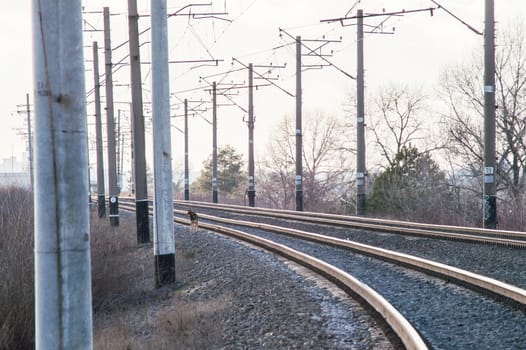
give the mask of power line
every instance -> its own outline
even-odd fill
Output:
[[[288,95],[292,97],[295,97],[295,95],[286,90],[268,78],[265,77],[261,74],[256,71],[254,71],[258,77],[265,80],[271,84],[287,94]],[[244,69],[248,69],[250,67],[239,60],[233,57],[232,56],[232,60],[238,63],[244,67]],[[285,64],[284,66],[277,66],[274,68],[285,68]],[[271,66],[266,66],[269,67]]]
[[[325,57],[322,55],[315,55],[320,58],[331,66],[345,75],[350,78],[354,80],[356,79],[355,77],[334,64]],[[309,41],[307,40],[302,40],[300,43],[301,46],[306,48],[311,53],[315,51],[305,44],[304,45],[303,41]],[[283,29],[279,28],[280,33],[284,33],[290,38],[294,40],[296,40],[293,36]]]
[[[433,0],[429,0],[432,2],[436,5],[438,6],[438,8],[443,10],[458,21],[463,24],[468,28],[474,32],[479,35],[483,35],[483,32],[479,31],[460,18],[444,7],[435,1]]]

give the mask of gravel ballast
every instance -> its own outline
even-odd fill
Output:
[[[191,235],[187,227],[176,224],[176,239],[177,253],[185,255],[187,260],[183,279],[179,281],[183,292],[189,300],[206,300],[223,298],[232,304],[224,311],[217,327],[221,328],[222,341],[213,348],[230,349],[388,349],[392,346],[367,312],[355,302],[337,292],[328,284],[321,285],[304,269],[293,264],[287,263],[275,255],[233,240],[203,230]]]
[[[370,286],[392,303],[415,327],[431,345],[433,349],[526,349],[526,316],[524,312],[509,305],[497,302],[491,298],[482,295],[449,282],[369,257],[353,253],[343,249],[324,246],[318,244],[267,232],[243,228],[248,232],[283,244],[327,262],[351,274]]]
[[[466,349],[503,349],[526,348],[526,313],[509,305],[495,302],[491,297],[482,297],[477,293],[436,278],[428,276],[343,250],[319,245],[258,230],[239,227],[239,229],[284,244],[332,264],[348,272],[374,288],[400,310],[434,348],[441,349],[461,348]],[[302,224],[301,223],[234,215],[222,213],[226,216],[249,220],[281,225],[353,240],[455,265],[523,286],[525,273],[523,266],[523,250],[478,244],[409,237],[338,228],[329,226]]]
[[[278,225],[291,228],[328,235],[412,255],[457,267],[480,274],[526,289],[526,270],[524,266],[525,249],[469,242],[454,241],[439,239],[430,239],[422,237],[377,232],[323,225],[312,224],[295,221],[275,219],[250,215],[241,215],[213,210],[202,210],[201,211],[227,218]]]

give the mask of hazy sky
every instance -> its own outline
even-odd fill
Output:
[[[356,1],[326,0],[213,0],[213,7],[197,7],[192,11],[228,12],[227,18],[233,21],[171,17],[169,23],[170,60],[221,59],[219,67],[194,67],[189,64],[171,64],[170,89],[174,92],[201,87],[202,89],[186,93],[178,93],[176,97],[200,100],[211,100],[204,84],[199,78],[239,68],[238,64],[230,65],[233,56],[244,62],[262,65],[287,65],[287,69],[277,69],[271,75],[280,78],[274,82],[294,94],[295,86],[295,60],[294,45],[285,45],[292,42],[286,35],[280,38],[278,28],[283,28],[293,36],[300,35],[305,39],[318,39],[325,35],[327,39],[342,39],[341,43],[329,44],[325,52],[333,51],[334,56],[329,59],[341,69],[353,75],[356,71],[356,27],[322,23],[319,20],[344,16]],[[373,94],[380,87],[395,82],[432,92],[445,66],[468,60],[475,49],[483,47],[482,38],[439,9],[433,16],[425,12],[390,18],[385,24],[386,29],[396,28],[394,35],[365,35],[366,94]],[[2,78],[0,108],[3,118],[0,133],[0,158],[21,154],[25,146],[16,128],[24,129],[25,116],[16,113],[18,104],[24,104],[26,92],[32,93],[32,50],[30,1],[11,1],[1,0],[0,5],[1,41],[3,49],[0,74]],[[308,70],[303,73],[303,114],[317,110],[344,116],[342,105],[357,83],[332,67],[326,67],[320,70]],[[272,130],[285,114],[295,115],[295,100],[275,87],[265,87],[255,93],[255,139],[257,154],[262,155],[272,134]],[[237,107],[225,106],[218,110],[218,145],[231,144],[241,153],[246,154],[248,133],[243,118],[246,114]],[[194,170],[200,168],[202,160],[211,153],[211,127],[203,118],[211,120],[211,108],[201,116],[190,119],[190,152]],[[112,47],[127,41],[127,1],[83,1],[86,11],[98,11],[108,5],[112,13]],[[483,30],[484,0],[437,0],[443,5],[474,27]],[[350,15],[354,15],[359,7],[371,13],[434,7],[433,2],[426,0],[362,0]],[[526,2],[522,0],[496,0],[497,31],[526,17]],[[123,117],[129,114],[129,105],[120,102],[129,101],[129,70],[124,66],[113,78],[119,86],[115,88],[116,112],[121,108]],[[86,91],[91,90],[93,83],[93,74],[91,70],[92,41],[99,41],[100,72],[104,72],[102,32],[85,34],[86,58]],[[175,166],[181,166],[183,154],[183,135],[174,128],[172,136]],[[247,80],[247,72],[243,70],[225,77],[220,75],[206,80],[241,83]],[[150,101],[150,66],[145,63],[142,67],[144,79],[144,101]],[[102,14],[92,13],[84,16],[88,24],[102,30]],[[149,32],[141,36],[143,61],[150,61]],[[244,108],[247,108],[247,90],[241,88],[239,95],[231,97]],[[118,61],[128,53],[128,45],[113,51],[113,62]],[[173,11],[185,6],[187,2],[167,0],[169,9]],[[138,0],[140,13],[146,15],[149,9],[149,1]],[[140,19],[140,29],[149,28],[149,17],[145,16]],[[89,124],[93,123],[93,103],[88,105]],[[179,128],[183,127],[182,118],[173,118],[173,124]],[[377,25],[382,19],[366,19],[365,24]],[[305,58],[305,63],[318,64],[319,60]],[[183,111],[174,106],[173,115],[179,114]],[[219,102],[225,104],[230,101],[220,97]],[[175,104],[180,101],[174,97],[170,103]],[[93,153],[90,161],[96,162]],[[146,115],[150,108],[145,105]],[[88,96],[88,103],[94,99]]]

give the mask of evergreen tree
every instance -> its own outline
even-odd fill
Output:
[[[238,154],[232,146],[227,145],[218,149],[217,162],[217,184],[219,192],[227,194],[233,194],[243,181],[245,177],[242,171],[243,165],[242,155]],[[203,162],[203,168],[200,177],[196,180],[196,184],[199,190],[206,192],[211,190],[212,186],[213,160],[211,155],[208,159]]]
[[[451,194],[448,188],[444,174],[434,160],[426,153],[419,153],[415,147],[404,147],[396,155],[392,164],[375,179],[372,196],[369,201],[369,209],[372,213],[388,215],[401,219],[421,220],[429,223],[441,219],[436,216],[441,215],[451,198]]]

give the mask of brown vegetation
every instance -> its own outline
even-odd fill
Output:
[[[227,297],[206,301],[188,300],[187,295],[188,290],[182,286],[181,282],[158,289],[154,288],[153,248],[151,244],[136,246],[135,220],[122,218],[119,228],[111,227],[107,220],[100,220],[93,215],[91,223],[92,229],[92,272],[94,316],[94,348],[102,350],[108,349],[204,349],[221,343],[221,336],[217,324],[229,302]],[[178,281],[185,280],[189,270],[193,267],[193,252],[184,252],[176,250],[176,272]]]
[[[176,347],[182,349],[201,349],[220,342],[221,336],[216,326],[223,311],[229,304],[228,298],[224,297],[206,302],[185,300],[185,292],[179,284],[159,289],[154,288],[152,244],[137,246],[134,220],[121,217],[120,227],[111,227],[106,219],[100,219],[95,215],[91,215],[92,292],[94,316],[94,349],[172,349]],[[0,193],[0,289],[0,349],[34,349],[34,297],[33,206],[32,195],[29,191],[19,188],[1,188]],[[177,251],[177,273],[182,279],[191,267],[192,252],[185,253]]]
[[[34,315],[33,270],[33,211],[32,196],[29,191],[14,187],[0,188],[0,281],[0,349],[29,349],[34,347]]]

